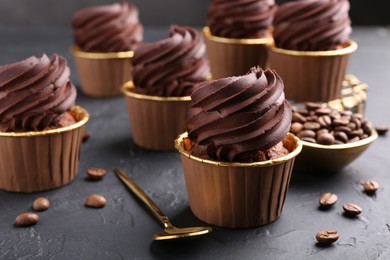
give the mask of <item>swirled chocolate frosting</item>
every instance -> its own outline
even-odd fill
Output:
[[[74,105],[76,97],[76,89],[69,79],[70,75],[70,70],[64,57],[55,54],[50,59],[45,55],[39,58],[31,57],[27,59],[13,64],[5,65],[0,67],[0,131],[30,131],[41,130],[62,125],[61,119],[68,116],[63,114]]]
[[[201,82],[207,79],[210,71],[208,61],[205,57],[206,48],[202,37],[198,31],[191,27],[184,27],[174,25],[170,27],[169,38],[151,43],[138,45],[135,50],[135,54],[132,59],[133,69],[133,80],[135,87],[135,91],[142,94],[167,97],[168,96],[186,96],[190,95],[196,85]]]
[[[274,13],[276,9],[275,0],[213,0],[208,7],[208,12],[207,23],[213,35],[228,38],[261,38],[270,36],[268,30],[271,26]]]
[[[132,49],[134,45],[142,41],[143,37],[143,26],[140,24],[138,16],[138,10],[135,5],[129,2],[121,3],[84,8],[75,13],[72,21],[72,25],[74,29],[74,39],[75,43],[82,51],[91,52],[116,52],[133,50]]]
[[[194,144],[190,154],[206,159],[229,162],[250,162],[264,160],[268,158],[262,158],[263,152],[279,144],[288,132],[290,127],[292,115],[291,108],[285,99],[283,81],[275,71],[268,69],[264,71],[258,67],[253,67],[246,75],[220,79],[202,83],[191,96],[192,102],[189,112],[186,127],[190,139]]]
[[[302,0],[285,3],[280,5],[275,15],[273,24],[274,28],[273,34],[274,34],[275,45],[280,48],[292,50],[307,51],[315,51],[339,49],[343,43],[349,40],[351,32],[351,22],[348,14],[350,5],[348,0]]]

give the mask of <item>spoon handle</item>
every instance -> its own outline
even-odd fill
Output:
[[[160,221],[163,223],[164,227],[167,227],[172,226],[168,218],[161,210],[151,199],[130,177],[124,172],[120,169],[115,167],[114,171],[122,182],[143,202],[144,202]]]

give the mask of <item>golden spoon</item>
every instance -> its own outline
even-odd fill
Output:
[[[181,238],[203,235],[212,232],[212,227],[198,227],[178,228],[172,225],[169,219],[140,187],[126,174],[119,168],[115,168],[114,171],[120,179],[140,200],[145,203],[154,214],[162,223],[164,226],[164,230],[153,235],[153,240],[163,240]]]

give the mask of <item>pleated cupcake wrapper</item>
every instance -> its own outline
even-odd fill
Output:
[[[76,46],[72,51],[78,72],[81,90],[87,95],[95,97],[104,97],[117,96],[122,94],[121,90],[121,86],[132,79],[132,71],[131,58],[133,57],[134,51],[106,53],[100,53],[82,52]]]
[[[281,49],[274,47],[270,47],[269,54],[269,67],[276,70],[283,80],[284,84],[284,89],[287,99],[299,102],[313,101],[314,102],[326,102],[341,98],[341,85],[344,78],[351,53],[357,49],[357,44],[350,40],[342,49],[329,51],[293,51]]]
[[[301,150],[302,146],[297,138],[289,133],[283,140],[285,146],[289,149],[290,153],[283,157],[273,160],[263,162],[251,163],[224,163],[202,159],[190,155],[183,148],[182,140],[188,134],[184,133],[176,141],[176,147],[180,152],[182,161],[186,185],[190,207],[195,216],[205,222],[219,226],[233,228],[242,228],[255,227],[271,223],[277,219],[281,214],[290,180],[295,158]]]
[[[207,47],[207,52],[210,64],[211,74],[212,72],[212,78],[216,79],[226,77],[237,76],[246,74],[252,66],[258,66],[265,68],[268,56],[268,46],[273,42],[272,38],[250,39],[234,39],[219,37],[211,35],[210,28],[206,27],[202,29]]]
[[[51,130],[31,132],[0,132],[0,147],[2,147],[0,154],[0,188],[8,191],[19,192],[36,192],[48,190],[64,186],[73,180],[77,174],[80,151],[80,146],[84,132],[84,126],[89,118],[88,112],[78,106],[74,106],[72,112],[78,122],[70,126]]]
[[[132,135],[135,143],[139,146],[147,149],[156,150],[175,150],[174,141],[180,133],[184,132],[185,122],[187,116],[190,100],[190,96],[180,97],[163,97],[151,96],[134,93],[133,83],[131,82],[125,84],[123,90],[126,96],[128,110],[132,131]]]

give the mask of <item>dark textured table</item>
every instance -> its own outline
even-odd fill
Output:
[[[236,230],[214,227],[214,231],[207,236],[181,241],[153,242],[151,236],[162,228],[151,214],[133,197],[111,171],[117,165],[134,178],[171,219],[173,223],[180,227],[204,224],[193,216],[189,208],[179,155],[175,152],[152,152],[136,147],[133,142],[124,98],[95,99],[84,96],[79,92],[77,103],[87,109],[92,115],[86,129],[92,133],[90,140],[82,145],[79,174],[73,182],[62,188],[46,192],[31,194],[22,194],[0,191],[0,259],[224,259],[390,259],[390,176],[389,137],[380,137],[365,154],[338,174],[330,176],[315,176],[294,172],[281,218],[272,224],[258,228]],[[390,29],[372,27],[368,28],[354,28],[353,38],[359,43],[359,49],[353,56],[348,70],[370,86],[366,115],[374,123],[390,124],[390,86]],[[0,32],[0,64],[10,63],[35,55],[58,53],[68,58],[73,73],[72,78],[77,83],[77,77],[69,50],[72,41],[70,29],[38,28],[34,29],[2,28]],[[51,202],[51,208],[39,214],[40,220],[37,225],[26,228],[17,228],[13,225],[17,214],[31,210],[32,201],[39,196],[46,196]],[[338,229],[341,238],[333,245],[327,248],[316,246],[315,233],[325,229]],[[320,193],[330,191],[339,195],[339,202],[329,211],[318,210],[318,200]],[[103,209],[91,209],[84,206],[85,198],[91,193],[99,193],[107,198],[108,203]],[[363,213],[355,220],[343,216],[342,204],[347,202],[355,203],[363,207]],[[94,182],[87,181],[85,172],[90,167],[103,167],[109,172],[102,181]],[[378,181],[381,186],[376,196],[370,197],[362,192],[361,182],[372,179]],[[167,29],[146,29],[146,42],[167,36]],[[8,152],[1,147],[0,153]]]

